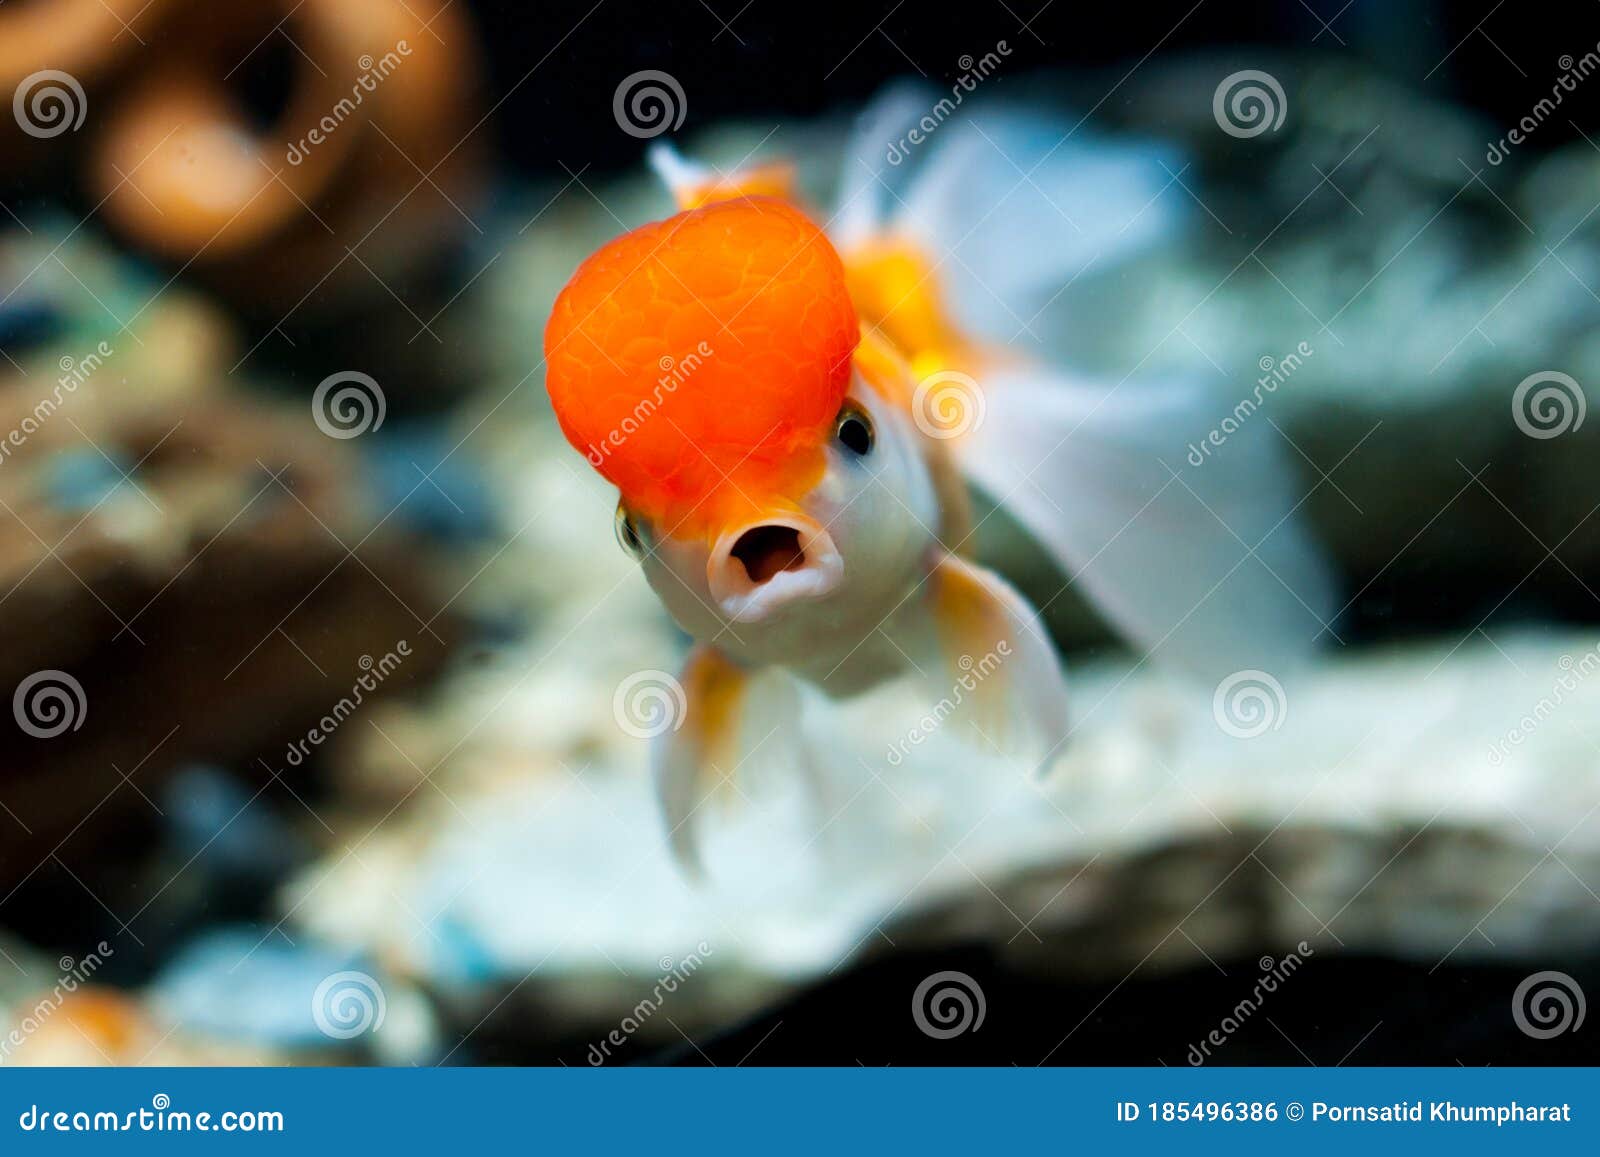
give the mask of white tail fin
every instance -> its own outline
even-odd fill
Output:
[[[1301,492],[1266,415],[1253,415],[1196,466],[1188,449],[1233,411],[1198,385],[1129,382],[1119,388],[1040,371],[998,370],[985,375],[983,419],[956,447],[963,469],[991,498],[1007,507],[1116,626],[1144,651],[1213,677],[1248,667],[1278,667],[1306,654],[1332,618],[1335,603],[1329,566],[1296,513]]]
[[[952,108],[951,94],[920,86],[896,86],[863,113],[846,157],[835,235],[843,248],[883,236],[913,241],[933,264],[939,297],[955,327],[978,346],[976,373],[988,413],[955,448],[965,475],[1012,511],[1119,629],[1149,652],[1211,674],[1282,661],[1307,649],[1328,624],[1333,605],[1330,570],[1293,512],[1301,492],[1266,415],[1255,415],[1196,466],[1188,460],[1190,442],[1203,442],[1234,405],[1195,383],[1127,382],[1118,388],[1053,368],[1032,368],[1007,357],[1014,350],[1059,368],[1132,307],[1113,282],[1134,260],[1153,260],[1181,240],[1194,206],[1178,183],[1185,164],[1177,150],[1149,141],[1104,138],[1059,112],[977,97]]]
[[[1175,148],[1144,140],[1107,140],[1056,112],[976,98],[953,108],[951,94],[920,85],[895,85],[866,108],[847,146],[840,181],[840,205],[830,233],[843,251],[877,235],[913,240],[938,266],[938,277],[953,315],[973,337],[1056,350],[1039,314],[1057,304],[1063,288],[1091,273],[1104,273],[1174,237],[1192,207],[1181,189],[1171,188],[1184,163]]]

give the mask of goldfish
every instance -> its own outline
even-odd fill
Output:
[[[1296,516],[1295,479],[1271,441],[1242,434],[1195,470],[1182,460],[1189,441],[1215,423],[1214,393],[1190,381],[1106,381],[1066,366],[1047,340],[1037,349],[999,337],[1012,302],[1048,305],[1091,266],[1110,268],[1159,244],[1166,209],[1148,209],[1166,182],[1147,152],[1042,132],[1037,113],[1003,111],[949,126],[894,172],[865,161],[920,108],[917,94],[897,93],[870,108],[847,151],[839,210],[823,221],[796,194],[794,167],[778,162],[723,173],[658,145],[651,158],[680,211],[616,237],[580,264],[557,298],[544,335],[546,389],[563,435],[617,491],[616,534],[669,614],[694,641],[681,673],[682,720],[655,739],[654,776],[673,851],[688,870],[700,871],[693,822],[700,805],[773,735],[803,747],[808,703],[851,698],[906,674],[957,694],[972,724],[1041,771],[1060,753],[1072,730],[1064,665],[1035,608],[1006,577],[972,557],[975,493],[1016,521],[1115,628],[1146,655],[1209,672],[1305,653],[1330,617],[1331,579],[1322,552]],[[1119,230],[1073,236],[1068,209],[1101,221],[1110,205],[1132,218]]]

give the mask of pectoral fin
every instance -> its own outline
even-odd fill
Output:
[[[696,833],[704,808],[721,794],[732,792],[736,772],[753,755],[770,744],[774,753],[799,743],[799,698],[791,680],[778,671],[755,673],[735,663],[715,646],[700,643],[690,653],[679,678],[684,694],[683,724],[658,736],[651,756],[657,792],[673,856],[688,875],[697,879],[704,877]]]
[[[941,661],[939,676],[928,675],[936,690],[944,678],[948,689],[936,705],[942,710],[947,702],[971,709],[967,718],[991,741],[1003,749],[1022,747],[1038,752],[1038,771],[1043,772],[1059,752],[1068,734],[1067,694],[1062,664],[1037,614],[1021,595],[994,572],[943,553],[933,566],[928,583],[928,600]]]

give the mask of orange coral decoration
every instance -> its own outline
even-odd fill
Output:
[[[469,143],[477,47],[459,5],[430,0],[252,0],[220,8],[202,1],[37,0],[0,9],[0,81],[13,88],[46,69],[65,74],[89,93],[89,198],[133,243],[215,277],[238,297],[291,306],[314,288],[334,297],[384,294],[377,281],[413,267],[465,222],[454,202],[468,193],[476,150]],[[238,90],[243,65],[274,35],[292,41],[284,106],[264,128],[252,119]],[[51,131],[52,141],[9,143],[11,152],[29,144],[30,159],[66,143]]]

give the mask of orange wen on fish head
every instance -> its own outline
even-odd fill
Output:
[[[847,391],[860,330],[840,257],[820,230],[802,212],[775,198],[753,197],[714,203],[632,231],[607,244],[582,264],[558,297],[544,336],[548,391],[563,434],[620,492],[629,509],[673,537],[712,536],[735,522],[769,516],[793,504],[824,475],[827,437]]]

